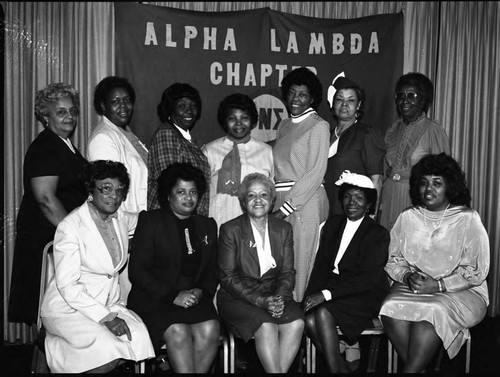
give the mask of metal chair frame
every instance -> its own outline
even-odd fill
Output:
[[[380,338],[386,334],[381,322],[378,318],[373,318],[373,327],[365,329],[361,334],[361,336],[373,336],[371,343],[368,363],[366,373],[375,373],[378,356],[380,342]],[[306,336],[306,373],[316,373],[316,348],[310,338]],[[389,339],[387,339],[388,345],[388,360],[387,373],[393,373],[396,362],[394,362],[394,358],[395,352]],[[337,331],[340,337],[343,335],[341,330],[337,326]]]
[[[31,367],[31,374],[50,373],[46,360],[44,345],[43,325],[41,319],[41,306],[47,284],[54,273],[54,266],[52,250],[53,242],[52,240],[46,244],[43,250],[42,259],[40,284],[38,310],[36,329],[36,339],[33,351]]]

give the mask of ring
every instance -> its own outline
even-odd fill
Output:
[[[418,290],[414,290],[414,293],[417,294],[418,292]]]

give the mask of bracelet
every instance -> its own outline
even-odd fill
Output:
[[[444,291],[443,286],[442,279],[438,279],[440,280],[437,280],[438,284],[438,288],[440,293],[442,293]]]

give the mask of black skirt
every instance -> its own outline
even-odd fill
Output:
[[[231,332],[242,339],[245,343],[249,341],[264,322],[279,324],[283,324],[292,322],[298,319],[304,319],[304,314],[298,303],[291,298],[285,298],[285,309],[283,314],[280,318],[276,318],[271,315],[265,310],[242,299],[236,299],[220,289],[217,295],[217,305],[220,317]]]

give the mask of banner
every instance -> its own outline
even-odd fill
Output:
[[[238,92],[249,95],[256,103],[259,113],[259,122],[252,135],[263,142],[274,139],[278,122],[289,116],[281,98],[280,85],[284,76],[294,68],[306,66],[315,72],[323,85],[323,101],[317,113],[332,124],[327,97],[328,89],[335,77],[343,72],[366,91],[364,122],[376,126],[383,134],[395,118],[394,89],[396,81],[402,73],[403,57],[403,13],[378,15],[354,19],[325,19],[286,14],[266,8],[233,12],[208,12],[188,11],[158,6],[115,2],[116,74],[128,78],[136,91],[136,102],[131,127],[141,140],[148,144],[160,123],[156,110],[164,90],[173,83],[180,82],[188,83],[198,90],[202,99],[202,114],[193,131],[200,145],[225,134],[217,121],[217,111],[220,101],[227,95]]]

